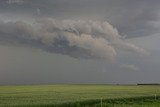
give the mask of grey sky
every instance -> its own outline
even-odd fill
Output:
[[[160,41],[160,13],[159,0],[83,0],[1,0],[0,3],[0,75],[0,84],[20,84],[53,83],[137,83],[142,82],[159,83],[160,69],[159,65],[160,61],[160,47],[159,49]]]

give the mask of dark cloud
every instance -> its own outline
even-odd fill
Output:
[[[155,22],[159,21],[159,12],[160,8],[159,5],[160,1],[158,0],[136,0],[132,1],[124,0],[119,1],[115,0],[80,0],[82,1],[76,0],[45,0],[47,1],[41,0],[14,0],[9,4],[4,4],[9,1],[2,0],[0,4],[0,8],[1,12],[6,13],[4,12],[11,13],[15,13],[15,15],[21,13],[22,15],[27,14],[30,16],[32,16],[36,17],[36,15],[40,15],[40,17],[52,17],[58,19],[79,19],[83,20],[88,19],[97,20],[108,21],[119,30],[120,34],[124,35],[128,38],[146,36],[159,32],[159,28],[158,30],[154,28],[149,24],[148,23],[155,21]],[[22,2],[21,6],[15,4],[20,2]]]
[[[159,81],[159,67],[157,63],[159,63],[159,47],[160,15],[159,8],[160,0],[0,0],[0,47],[1,51],[0,72],[0,76],[1,83],[21,83],[20,79],[24,83],[32,83],[36,80],[36,83],[45,82],[63,82],[67,81],[74,82],[87,82],[91,81],[98,82],[130,83],[142,81]],[[27,48],[22,48],[23,53],[21,56],[21,48],[18,46],[26,47],[30,47],[28,52]],[[36,49],[44,50],[40,51],[32,52],[32,48]],[[149,50],[150,56],[137,56],[146,54]],[[137,72],[126,72],[128,71],[139,71]],[[102,59],[100,60],[91,60],[93,59]],[[114,61],[114,63],[105,63],[110,62]],[[84,59],[92,59],[90,60],[82,60]],[[43,54],[39,56],[38,54]],[[137,53],[139,54],[132,54]]]
[[[116,51],[119,49],[121,50],[121,49],[139,53],[144,53],[146,52],[142,49],[130,43],[125,41],[119,34],[116,28],[115,28],[110,24],[107,22],[94,21],[70,20],[64,20],[60,21],[53,19],[42,19],[38,20],[32,24],[28,24],[24,22],[19,21],[15,22],[1,22],[0,25],[0,42],[5,44],[16,44],[25,45],[33,47],[39,48],[48,52],[60,53],[61,54],[67,55],[78,58],[82,58],[103,59],[112,61],[114,60],[117,53]]]

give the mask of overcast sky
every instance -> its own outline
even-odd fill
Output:
[[[57,83],[112,83],[116,84],[121,83],[127,84],[134,83],[160,83],[160,39],[160,0],[0,0],[0,84],[39,84],[44,83],[48,84]]]

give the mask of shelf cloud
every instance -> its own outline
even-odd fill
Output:
[[[6,22],[2,21],[0,23],[0,42],[4,44],[8,44],[15,45],[13,44],[23,45],[31,47],[39,48],[47,52],[62,54],[70,56],[76,58],[100,59],[104,59],[108,61],[114,61],[115,58],[117,53],[117,50],[123,50],[130,51],[138,53],[145,53],[145,50],[136,46],[135,45],[125,41],[125,40],[118,32],[116,28],[106,21],[102,22],[101,21],[97,21],[87,20],[89,21],[81,20],[58,20],[51,18],[45,18],[43,19],[38,19],[34,22],[30,24],[27,23],[22,21],[10,21]]]

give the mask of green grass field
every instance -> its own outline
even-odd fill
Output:
[[[112,106],[114,103],[114,107],[128,107],[129,104],[132,107],[152,107],[152,105],[155,107],[160,107],[160,103],[159,99],[160,93],[160,86],[156,85],[155,86],[141,85],[135,86],[137,85],[128,85],[124,86],[118,85],[27,85],[25,86],[0,86],[0,106],[2,107],[6,106],[8,107],[15,106],[20,107],[24,106],[29,107],[51,107],[55,106],[68,107],[75,107],[73,106],[81,107],[82,105],[85,107],[101,107],[101,100],[102,98],[103,107],[105,107]],[[137,99],[131,100],[127,99],[128,98],[136,98],[134,97],[138,97],[141,99],[135,100]],[[145,99],[145,97],[149,97],[149,99]],[[155,101],[155,94],[157,99]],[[126,99],[127,100],[120,100],[122,99]]]

